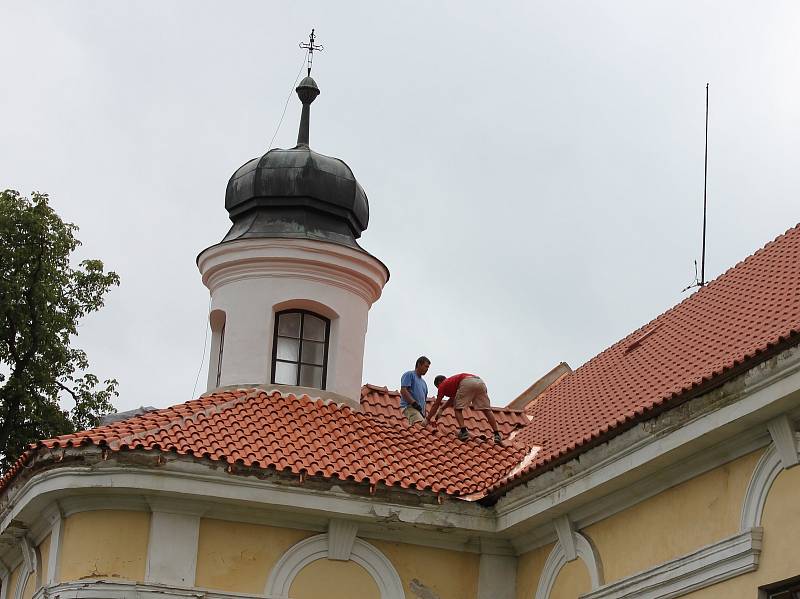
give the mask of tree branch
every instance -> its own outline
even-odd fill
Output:
[[[63,390],[70,394],[77,405],[79,402],[79,396],[71,389],[60,382],[56,380],[56,385]]]

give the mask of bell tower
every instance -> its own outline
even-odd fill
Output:
[[[357,408],[362,380],[364,346],[370,307],[380,296],[390,274],[382,262],[361,248],[356,241],[367,227],[370,207],[365,193],[344,161],[317,153],[309,147],[311,104],[321,92],[309,73],[295,89],[303,107],[296,147],[289,149],[273,149],[241,166],[228,181],[225,202],[232,226],[221,242],[201,252],[196,262],[211,297],[210,323],[212,332],[208,390],[226,386],[267,385],[320,397],[328,395]]]

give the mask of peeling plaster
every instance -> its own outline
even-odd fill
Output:
[[[409,588],[414,595],[419,599],[440,599],[439,595],[416,578],[413,578],[409,585]]]

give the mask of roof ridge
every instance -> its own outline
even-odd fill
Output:
[[[390,390],[387,386],[380,386],[369,383],[363,383],[361,391],[361,399],[363,400],[370,393],[363,391],[366,389],[376,392],[385,394],[391,397],[400,397],[401,395],[399,391]],[[524,409],[516,409],[505,406],[490,406],[490,409],[494,412],[504,412],[512,414],[525,414]],[[436,395],[432,395],[425,398],[428,400],[435,400]]]
[[[572,374],[576,375],[601,356],[614,349],[627,343],[630,345],[641,336],[649,336],[662,326],[663,322],[659,322],[677,310],[686,303],[699,301],[710,293],[709,289],[717,288],[721,281],[733,271],[742,265],[753,260],[757,256],[762,253],[768,248],[786,237],[793,232],[800,234],[800,222],[766,243],[754,252],[746,256],[702,287],[697,291],[668,308],[647,322],[605,348],[575,369]],[[554,385],[542,392],[542,399],[548,397],[556,386]],[[564,377],[566,379],[575,377]]]

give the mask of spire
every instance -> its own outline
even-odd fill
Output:
[[[310,77],[312,67],[313,63],[313,55],[314,51],[323,51],[324,47],[315,43],[316,38],[315,35],[315,30],[313,27],[309,37],[309,43],[300,43],[299,47],[307,50],[308,63],[307,66],[307,76]]]
[[[313,27],[307,43],[299,43],[300,47],[307,50],[308,62],[307,71],[307,75],[300,83],[296,91],[303,105],[299,130],[298,134],[297,145],[309,146],[310,105],[320,93],[320,91],[316,83],[310,76],[313,62],[313,55],[314,51],[323,51],[323,46],[315,43],[315,35]]]
[[[309,146],[310,105],[320,93],[320,91],[315,81],[310,76],[306,76],[300,83],[296,91],[303,105],[297,141],[297,145]]]

